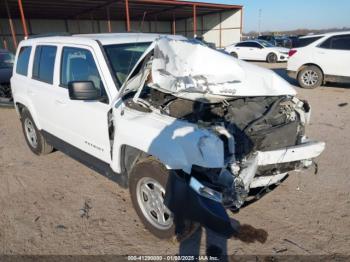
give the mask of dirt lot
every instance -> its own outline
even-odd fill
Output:
[[[297,88],[300,97],[308,100],[313,107],[312,122],[307,131],[308,135],[313,138],[326,141],[327,149],[318,160],[319,166],[319,173],[315,176],[312,170],[301,173],[292,173],[288,179],[275,190],[260,200],[232,216],[242,223],[263,229],[268,233],[268,239],[264,244],[257,242],[247,244],[235,239],[226,240],[204,230],[198,232],[191,238],[181,244],[169,241],[160,241],[148,233],[141,224],[132,207],[128,192],[117,185],[59,152],[42,157],[34,156],[26,146],[19,121],[13,109],[0,109],[0,254],[158,254],[184,254],[200,252],[204,254],[207,242],[222,246],[222,250],[228,254],[298,254],[350,254],[350,181],[349,177],[350,163],[350,103],[350,86],[339,86],[335,87],[328,86],[313,90],[304,90]],[[284,75],[283,64],[272,66],[277,73]],[[90,208],[83,210],[85,202]]]

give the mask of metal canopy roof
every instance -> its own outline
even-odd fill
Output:
[[[24,12],[27,19],[94,19],[103,20],[107,19],[107,12],[109,11],[111,20],[122,20],[126,18],[125,0],[37,0],[22,0]],[[128,0],[129,4],[130,20],[141,20],[145,14],[145,20],[164,20],[169,21],[174,19],[179,19],[188,18],[193,16],[193,6],[196,5],[196,14],[199,16],[231,9],[242,9],[241,5],[231,5],[215,4],[183,1],[163,0]],[[12,18],[20,18],[20,12],[18,4],[18,0],[7,0]],[[0,1],[0,18],[7,18],[5,0]]]

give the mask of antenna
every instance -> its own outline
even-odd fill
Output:
[[[147,11],[144,11],[143,16],[141,23],[141,26],[140,30],[141,28],[140,32],[143,32],[143,28],[145,19],[147,14]]]
[[[142,33],[143,29],[144,22],[147,14],[147,11],[144,11],[142,20],[140,25],[139,30],[135,43],[134,47],[136,47],[139,41],[140,34]],[[134,57],[134,53],[133,52],[129,62],[128,71],[130,74],[131,67]]]

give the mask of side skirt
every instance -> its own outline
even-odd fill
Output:
[[[93,170],[100,174],[117,183],[124,188],[128,188],[128,179],[126,174],[119,174],[113,171],[108,163],[105,162],[71,145],[57,137],[43,130],[41,130],[42,135],[44,136],[48,143],[52,145],[56,149],[60,151]]]
[[[342,76],[326,75],[325,74],[324,79],[325,81],[338,83],[350,83],[350,77]]]

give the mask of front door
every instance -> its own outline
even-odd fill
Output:
[[[105,94],[105,82],[101,77],[101,71],[94,54],[93,50],[88,47],[70,46],[63,46],[60,50],[60,63],[58,77],[58,86],[55,93],[54,100],[54,106],[57,110],[55,122],[55,129],[51,132],[63,140],[87,153],[88,153],[107,163],[111,163],[111,150],[108,129],[108,113],[110,107],[107,101],[84,101],[72,100],[69,98],[68,87],[69,82],[74,81],[92,81],[95,87]]]

